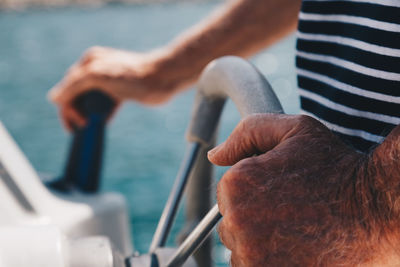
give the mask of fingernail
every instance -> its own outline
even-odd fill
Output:
[[[219,145],[213,148],[214,149],[209,150],[207,154],[208,154],[208,157],[211,157],[215,155],[220,149],[221,145]]]
[[[215,148],[207,152],[207,154],[208,158],[212,157],[216,152]]]

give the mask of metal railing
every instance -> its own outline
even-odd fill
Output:
[[[242,118],[255,113],[284,113],[280,103],[266,79],[248,62],[237,57],[228,56],[213,61],[206,67],[201,76],[199,82],[190,124],[186,135],[188,142],[187,152],[173,188],[162,215],[150,248],[150,254],[155,253],[159,248],[164,246],[166,241],[185,187],[189,178],[202,179],[202,175],[206,172],[208,176],[212,173],[209,169],[195,168],[199,161],[203,160],[203,165],[207,168],[212,168],[204,163],[204,159],[199,159],[199,153],[203,149],[202,157],[205,157],[205,149],[214,146],[215,134],[225,101],[228,97],[233,101],[241,114]],[[216,204],[185,240],[166,264],[161,266],[173,267],[182,266],[188,257],[196,251],[209,234],[221,217]],[[197,198],[191,197],[188,207],[199,207],[203,205],[203,209],[198,209],[197,213],[204,213],[203,201],[209,203],[210,196],[208,194]],[[204,186],[195,188],[198,183],[190,182],[192,194],[199,196],[203,194]],[[191,214],[190,224],[203,214],[195,214],[189,210]],[[211,188],[211,177],[205,177],[209,184],[205,186]],[[206,255],[207,259],[202,259],[203,262],[211,262],[210,257]]]

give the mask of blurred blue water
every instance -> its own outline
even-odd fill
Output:
[[[128,6],[116,5],[92,9],[73,8],[49,10],[34,10],[17,13],[0,13],[0,118],[34,166],[38,171],[54,175],[61,174],[69,141],[69,137],[62,129],[57,117],[57,110],[46,99],[47,90],[60,79],[65,71],[82,53],[85,49],[93,45],[102,45],[142,51],[160,46],[203,17],[219,3],[196,3]],[[135,245],[139,251],[144,252],[148,247],[159,217],[182,158],[185,144],[184,139],[184,132],[189,120],[194,92],[191,90],[182,94],[167,104],[156,108],[145,107],[137,104],[129,104],[124,106],[109,127],[104,173],[103,189],[107,191],[118,191],[124,194],[128,200]],[[299,104],[297,97],[294,68],[294,37],[292,36],[260,54],[252,60],[270,80],[284,106],[286,112],[297,113]],[[239,116],[232,104],[228,104],[224,113],[220,141],[226,138],[239,120]],[[223,248],[219,245],[215,260],[224,267]],[[173,232],[176,233],[182,223],[181,215]],[[225,169],[218,169],[217,177],[221,176]],[[170,238],[170,243],[174,243],[174,238]]]

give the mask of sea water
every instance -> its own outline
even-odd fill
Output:
[[[67,69],[88,47],[95,45],[108,46],[137,51],[144,51],[156,48],[169,41],[180,32],[202,19],[221,2],[209,2],[205,3],[185,3],[142,5],[112,5],[95,8],[72,8],[41,10],[28,10],[21,12],[0,12],[0,119],[8,129],[37,171],[48,176],[56,177],[62,173],[71,137],[62,128],[57,117],[57,110],[46,98],[46,93],[56,82],[60,80]],[[189,121],[194,94],[193,88],[180,95],[168,103],[158,107],[148,107],[133,103],[125,104],[108,128],[107,139],[107,148],[103,175],[102,190],[121,192],[127,199],[134,243],[137,250],[144,253],[148,249],[153,233],[183,156],[185,145],[184,133]],[[299,109],[294,67],[294,37],[291,36],[256,56],[252,61],[268,79],[274,88],[287,113],[297,113]],[[232,103],[228,103],[222,119],[220,141],[224,140],[239,121],[239,115]],[[214,254],[215,262],[220,266],[227,266],[224,247],[218,244]],[[182,210],[168,242],[173,246],[175,237],[183,223]],[[216,173],[216,181],[221,177],[226,168],[219,168]]]

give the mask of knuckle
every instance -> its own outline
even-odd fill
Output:
[[[266,115],[264,114],[251,114],[240,121],[239,125],[239,129],[246,129],[250,127],[252,127],[257,124],[263,115]]]
[[[223,218],[222,220],[217,227],[217,232],[219,236],[222,243],[226,245],[227,240],[226,240],[225,236],[226,230],[224,222],[223,224],[224,220]]]
[[[81,59],[81,63],[84,64],[89,62],[96,58],[99,54],[105,50],[103,47],[98,46],[94,46],[94,47],[89,48],[84,52],[82,57]]]
[[[99,46],[93,46],[86,50],[85,54],[90,55],[95,55],[104,50],[104,48]]]
[[[263,114],[259,113],[261,114],[252,114],[246,117],[242,120],[240,122],[235,130],[235,135],[240,137],[244,143],[249,144],[253,144],[258,140],[259,140],[261,134],[260,127],[266,117],[266,116],[270,116],[270,114]]]
[[[64,78],[64,79],[70,77],[70,76],[74,76],[79,70],[80,68],[79,64],[75,64],[71,66],[70,66],[67,70],[65,74],[67,76],[65,77]]]
[[[246,168],[244,164],[238,163],[230,169],[229,169],[221,180],[221,187],[223,187],[229,190],[240,190],[240,185],[244,179],[246,175],[246,171],[245,170]]]
[[[82,69],[84,71],[85,75],[86,76],[93,77],[97,75],[96,67],[95,64],[91,63],[87,65]]]
[[[302,114],[300,115],[295,116],[297,117],[297,123],[301,125],[311,125],[315,123],[315,119],[314,119],[311,117],[307,115]]]
[[[234,166],[233,170],[236,174],[244,179],[247,179],[247,177],[252,176],[250,175],[254,173],[255,169],[256,171],[259,167],[259,162],[257,158],[258,157],[251,157],[243,159]]]
[[[217,228],[217,230],[220,240],[228,249],[232,250],[235,246],[235,239],[233,238],[234,232],[233,232],[226,228],[226,221],[224,217],[221,222],[219,224]]]
[[[241,258],[240,260],[236,252],[237,251],[232,251],[230,261],[230,265],[233,267],[244,266],[241,263]]]
[[[243,188],[243,176],[240,171],[230,170],[222,177],[217,186],[217,198],[218,204],[220,211],[223,215],[234,206],[237,198],[241,195],[241,191]]]
[[[225,195],[222,190],[222,186],[221,188],[222,183],[220,181],[217,186],[216,196],[217,200],[217,204],[220,212],[223,216],[225,213]]]
[[[86,50],[83,54],[81,58],[81,62],[84,63],[93,59],[95,55],[95,53],[93,49],[94,48],[89,48],[91,49]]]
[[[242,266],[252,266],[248,263],[252,261],[251,259],[254,258],[254,250],[258,249],[250,245],[252,243],[250,242],[245,242],[243,243],[238,243],[235,251],[238,261],[239,259],[242,264]]]
[[[232,233],[237,233],[242,230],[243,220],[242,212],[235,208],[232,208],[226,216],[224,217],[226,230]]]
[[[221,197],[223,197],[223,186],[224,188],[223,182],[225,182],[225,178],[224,177],[221,179],[222,180],[218,182],[216,192],[218,202],[219,201],[221,200]]]
[[[256,179],[260,175],[258,166],[253,158],[249,158],[239,162],[226,172],[219,182],[217,186],[217,198],[220,203],[230,203],[228,204],[236,203],[238,198],[239,199],[244,196],[248,193],[246,191],[250,190],[253,186],[252,180]]]
[[[219,223],[218,228],[218,233],[220,236],[222,240],[225,245],[229,245],[232,247],[233,243],[234,243],[238,236],[240,236],[243,230],[243,222],[244,220],[242,215],[241,217],[241,212],[237,211],[236,209],[232,208],[224,216],[221,222]]]
[[[105,71],[104,71],[102,67],[97,64],[96,62],[92,62],[88,64],[83,68],[82,69],[82,76],[87,80],[94,80],[105,79],[110,75]]]
[[[297,123],[298,127],[305,129],[314,131],[317,130],[322,130],[326,128],[322,123],[310,116],[306,115],[297,115]]]
[[[249,185],[249,181],[256,176],[260,175],[259,171],[260,167],[259,161],[255,157],[252,157],[241,160],[232,167],[228,170],[221,181],[222,182],[221,186],[231,191],[236,192],[242,192],[243,188],[245,188]]]

